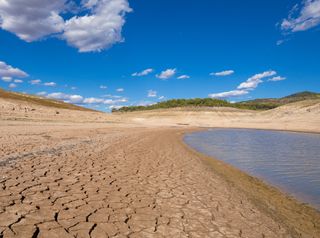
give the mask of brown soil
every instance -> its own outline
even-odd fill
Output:
[[[49,107],[25,101],[1,98],[0,106],[0,237],[60,238],[69,237],[250,237],[320,237],[320,217],[319,212],[290,198],[278,191],[228,165],[195,152],[185,145],[182,140],[183,134],[204,126],[273,129],[320,132],[320,105],[318,101],[297,103],[266,112],[255,112],[221,108],[208,111],[180,110],[172,110],[114,115]]]

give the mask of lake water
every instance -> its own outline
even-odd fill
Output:
[[[231,164],[253,176],[260,178],[268,183],[277,187],[301,201],[310,204],[319,210],[320,208],[320,135],[316,134],[274,131],[243,129],[212,129],[208,131],[192,133],[185,136],[185,142],[192,147],[200,152]]]

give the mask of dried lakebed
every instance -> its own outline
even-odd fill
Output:
[[[3,162],[0,167],[0,237],[24,237],[41,238],[88,237],[92,238],[109,237],[274,237],[315,237],[319,233],[318,214],[282,200],[281,206],[275,208],[280,214],[275,216],[262,209],[243,192],[231,184],[212,168],[206,164],[206,157],[193,151],[183,143],[183,134],[192,130],[175,128],[139,128],[101,124],[62,124],[16,122],[2,127],[0,131],[0,157]],[[275,196],[265,196],[263,202]],[[240,173],[234,172],[231,177]]]

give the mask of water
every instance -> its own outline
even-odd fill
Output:
[[[242,129],[213,129],[208,131],[193,133],[185,136],[186,143],[197,150],[203,153],[233,165],[253,176],[260,178],[277,187],[301,201],[307,203],[320,210],[320,134],[314,134],[260,130]]]

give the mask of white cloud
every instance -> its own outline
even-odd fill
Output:
[[[145,76],[153,72],[153,69],[151,68],[147,68],[149,69],[146,69],[140,72],[136,72],[132,74],[132,76],[137,77]]]
[[[123,96],[115,95],[108,94],[106,95],[101,96],[105,98],[109,98],[116,99],[123,98]]]
[[[80,95],[71,95],[59,92],[54,92],[56,93],[51,93],[47,95],[47,97],[53,99],[62,100],[68,103],[70,103],[81,104],[83,101],[83,97]]]
[[[128,102],[129,101],[125,98],[120,98],[122,99],[107,99],[103,101],[103,104],[110,105],[112,105],[124,103]]]
[[[219,77],[224,76],[228,76],[234,74],[234,71],[232,70],[228,70],[219,72],[211,73],[209,74],[212,76],[219,76],[217,77],[221,76]]]
[[[3,80],[9,80],[10,78],[12,79],[13,77],[22,78],[28,77],[28,74],[25,72],[17,68],[15,68],[10,65],[9,65],[2,61],[0,61],[0,76],[2,79]],[[0,24],[1,22],[1,17],[0,19]],[[1,5],[1,0],[0,3]]]
[[[73,0],[30,0],[26,1],[20,0],[0,0],[0,27],[15,34],[21,39],[30,42],[42,39],[48,36],[56,35],[61,39],[65,39],[69,45],[76,47],[81,52],[101,51],[110,47],[114,44],[123,41],[121,34],[123,25],[125,24],[125,14],[131,11],[128,0],[81,0],[81,6],[77,6],[77,1]],[[67,14],[70,19],[63,19]],[[73,10],[77,8],[78,12]]]
[[[277,74],[275,71],[271,70],[270,71],[266,71],[262,73],[256,74],[248,79],[248,80],[240,84],[235,90],[224,92],[219,93],[209,94],[209,97],[214,98],[226,98],[231,97],[242,96],[247,94],[252,90],[258,87],[259,84],[262,83],[264,78],[271,77]],[[272,79],[277,78],[279,77],[275,77]]]
[[[115,104],[115,100],[111,99],[106,99],[108,100],[104,100],[104,104],[108,105],[112,105]]]
[[[128,102],[128,99],[127,99],[123,97],[119,97],[111,99],[107,99],[92,97],[84,98],[83,96],[79,95],[73,95],[60,92],[56,92],[48,94],[46,94],[48,93],[44,91],[42,92],[37,93],[38,96],[44,96],[48,98],[53,99],[60,100],[68,103],[79,104],[84,104],[96,106],[107,105],[117,105]]]
[[[114,109],[118,109],[117,110],[123,107],[124,106],[116,105],[112,105],[108,107],[110,110]]]
[[[188,75],[182,75],[177,78],[179,79],[189,79],[191,77]]]
[[[128,102],[128,99],[124,98],[122,98],[114,100],[115,103],[123,103]]]
[[[30,0],[26,1],[20,0],[0,0],[0,16],[2,20],[0,23],[0,27],[4,29],[17,35],[21,39],[30,42],[36,40],[53,33],[57,33],[62,31],[64,27],[64,19],[58,14],[65,9],[65,4],[66,0]]]
[[[32,80],[28,82],[33,85],[37,85],[41,83],[41,80],[37,79],[36,80]]]
[[[100,89],[107,89],[107,86],[103,85],[100,85]]]
[[[2,77],[2,80],[5,82],[11,82],[12,81],[12,77],[10,77],[4,76],[6,77]]]
[[[87,1],[86,5],[85,5],[90,12],[90,14],[82,16],[75,16],[66,21],[63,36],[69,44],[79,49],[80,52],[100,51],[110,47],[115,43],[123,41],[121,34],[122,28],[125,22],[124,15],[131,11],[127,0],[98,0],[92,1]]]
[[[83,101],[83,97],[79,95],[69,95],[69,99],[66,100],[66,102],[71,103],[82,103]]]
[[[176,74],[176,69],[166,69],[168,70],[163,71],[158,75],[156,75],[157,78],[165,80],[166,79],[168,79],[172,77]]]
[[[73,86],[72,85],[71,90],[76,90],[78,88]]]
[[[258,74],[255,75],[251,77],[246,81],[240,84],[237,88],[238,89],[243,90],[241,89],[247,90],[251,90],[256,88],[259,84],[263,82],[262,79],[268,77],[270,77],[276,75],[276,72],[271,70],[270,71],[266,71],[262,73]]]
[[[165,99],[165,96],[161,96],[157,99],[161,100]]]
[[[14,83],[23,83],[23,80],[17,79],[16,80],[15,78]]]
[[[45,84],[44,82],[44,86],[55,87],[56,85],[56,83],[54,82],[46,82]]]
[[[70,95],[64,93],[58,92],[53,92],[55,93],[51,93],[46,96],[49,98],[61,100],[69,99],[69,97]]]
[[[115,90],[118,92],[124,92],[124,89],[123,88],[119,88]]]
[[[157,97],[157,91],[152,90],[148,90],[148,92],[147,96],[152,98],[153,97]]]
[[[12,83],[10,83],[9,86],[9,88],[16,88],[18,86],[16,84]]]
[[[86,98],[81,102],[84,104],[99,104],[112,105],[122,103],[124,103],[128,101],[126,98],[112,99],[105,99],[92,97],[90,98]]]
[[[311,28],[318,26],[320,23],[320,0],[304,0],[301,5],[296,4],[290,12],[288,18],[283,20],[281,24],[281,28],[283,31],[290,32],[294,32],[305,31]]]
[[[286,77],[277,76],[275,77],[274,77],[268,80],[269,81],[281,81],[286,80]]]
[[[42,96],[46,96],[47,94],[47,92],[43,91],[39,92],[35,95]]]
[[[156,104],[155,102],[149,101],[142,101],[138,102],[135,106],[150,106]]]
[[[248,94],[249,92],[245,90],[234,90],[226,92],[225,92],[213,94],[209,94],[209,97],[214,98],[225,98],[238,96],[242,96]]]
[[[104,102],[105,100],[103,99],[91,97],[92,98],[85,98],[83,101],[83,103],[88,104],[99,104]]]

